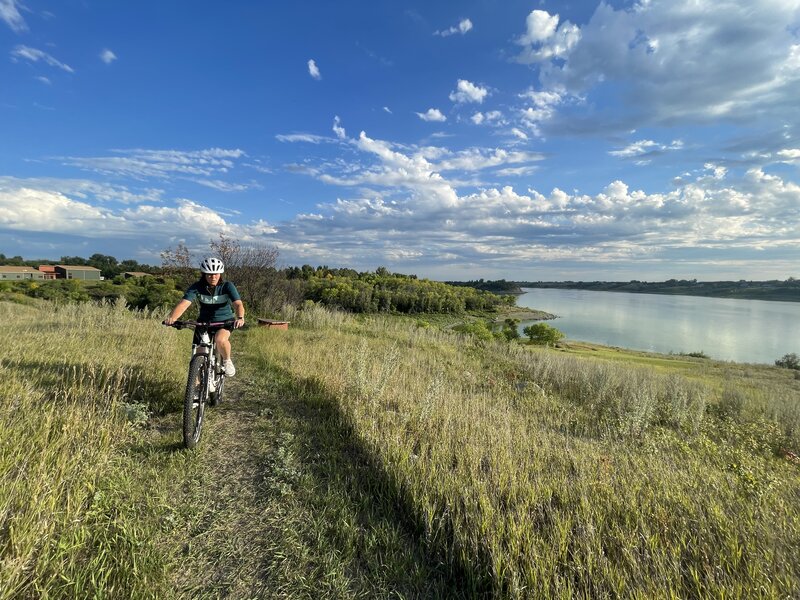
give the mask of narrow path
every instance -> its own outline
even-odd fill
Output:
[[[265,415],[259,413],[254,403],[241,401],[243,383],[233,378],[226,383],[227,398],[218,408],[210,409],[197,458],[200,462],[200,480],[183,484],[187,503],[199,509],[189,525],[184,543],[185,570],[176,572],[176,589],[184,597],[213,597],[254,598],[269,589],[260,565],[264,553],[273,550],[274,540],[279,539],[280,530],[275,528],[273,521],[284,509],[266,484],[260,456],[254,447],[258,430],[268,427],[269,423]]]
[[[189,456],[188,480],[175,483],[175,503],[183,508],[180,528],[170,533],[170,542],[182,544],[174,571],[174,588],[179,598],[427,598],[470,596],[444,567],[431,560],[424,544],[390,499],[376,497],[384,487],[370,457],[366,456],[339,417],[332,398],[306,397],[286,374],[277,370],[254,374],[243,359],[238,375],[227,382],[227,401],[211,410],[196,456]]]

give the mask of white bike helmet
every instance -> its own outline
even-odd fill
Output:
[[[200,263],[200,269],[203,274],[219,274],[224,273],[224,265],[222,261],[218,258],[214,257],[208,257],[203,259]]]

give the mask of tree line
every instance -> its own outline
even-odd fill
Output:
[[[415,276],[389,272],[385,267],[380,267],[374,272],[357,272],[351,269],[331,269],[324,266],[315,268],[305,265],[299,268],[291,268],[286,272],[290,280],[299,279],[304,280],[305,298],[330,306],[357,313],[390,312],[411,314],[422,313],[441,313],[458,314],[468,311],[493,311],[502,306],[513,305],[514,297],[505,297],[468,287],[460,287],[426,279],[419,279]]]
[[[441,313],[460,314],[469,311],[492,311],[515,303],[514,296],[500,296],[486,291],[419,278],[414,274],[391,273],[386,267],[379,267],[374,271],[360,272],[353,269],[307,265],[278,268],[279,251],[275,247],[257,244],[247,244],[223,234],[209,242],[207,254],[219,256],[226,265],[224,278],[234,282],[249,310],[265,316],[277,313],[284,305],[302,306],[306,300],[354,313],[385,312],[407,314]],[[82,282],[71,280],[33,281],[8,281],[0,283],[0,290],[34,297],[72,301],[109,300],[124,297],[131,308],[164,306],[177,302],[186,288],[199,278],[198,262],[200,258],[183,243],[174,248],[167,248],[161,254],[161,266],[155,267],[100,254],[93,254],[88,260],[81,257],[62,257],[61,263],[93,266],[101,270],[106,281]],[[7,258],[0,254],[1,260],[11,260],[36,267],[49,261],[25,261],[20,257]],[[120,274],[126,271],[143,271],[153,276],[127,279]]]
[[[622,282],[594,281],[590,282],[574,281],[548,282],[518,282],[521,287],[540,288],[580,289],[596,291],[607,291],[699,296],[725,298],[753,299],[787,301],[800,301],[800,280],[790,277],[785,280],[752,281],[738,280],[700,282],[695,279],[671,279],[660,282],[653,282],[634,280]]]

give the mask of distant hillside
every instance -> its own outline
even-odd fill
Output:
[[[730,298],[800,302],[800,281],[790,277],[784,281],[773,280],[769,281],[729,281],[699,282],[695,280],[680,280],[672,279],[662,282],[649,282],[633,280],[628,282],[606,282],[602,281],[586,282],[579,281],[549,282],[516,282],[521,288],[544,288],[581,289],[597,291],[683,295]]]

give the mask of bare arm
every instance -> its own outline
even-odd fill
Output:
[[[192,302],[184,299],[182,299],[173,309],[163,322],[167,325],[171,325],[191,306]]]
[[[240,300],[232,301],[232,305],[236,318],[234,326],[236,328],[241,327],[244,323],[244,319],[245,311],[243,302]]]

